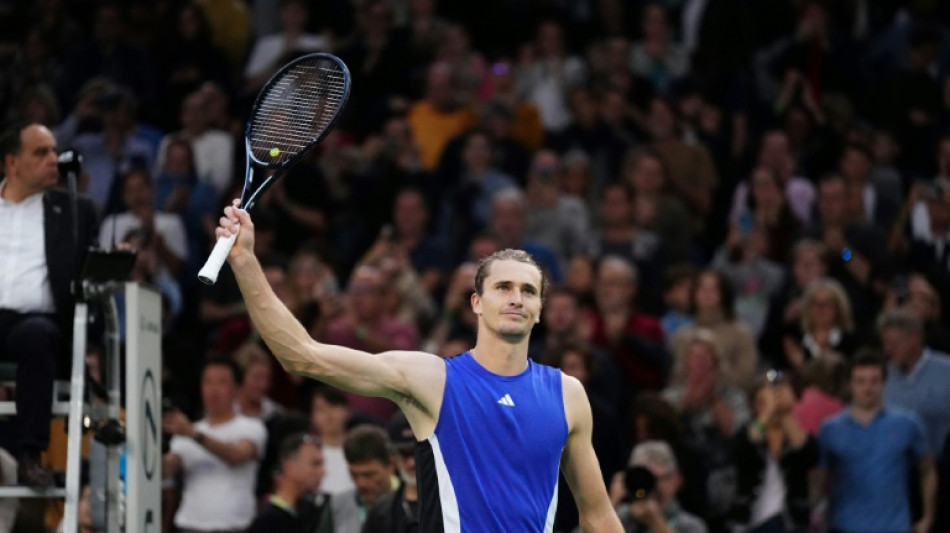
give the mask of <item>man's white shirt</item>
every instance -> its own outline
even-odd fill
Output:
[[[4,272],[0,280],[0,309],[12,310],[22,313],[38,312],[51,313],[55,311],[55,307],[48,272],[45,245],[45,225],[43,205],[43,193],[36,193],[17,203],[0,198],[0,271]],[[0,182],[0,196],[5,184]]]
[[[259,458],[233,467],[190,438],[175,435],[171,440],[170,451],[181,458],[184,476],[182,500],[174,521],[177,527],[188,529],[213,530],[227,530],[244,529],[252,522],[256,514],[255,488],[260,460],[264,455],[267,436],[265,427],[258,419],[237,415],[227,423],[210,426],[205,418],[194,424],[195,429],[208,437],[231,444],[246,439],[254,444]]]

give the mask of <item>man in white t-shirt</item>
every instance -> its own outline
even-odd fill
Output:
[[[259,420],[236,414],[233,408],[240,371],[232,361],[224,359],[212,359],[207,362],[202,372],[201,393],[206,417],[192,424],[182,412],[176,411],[164,416],[163,429],[172,435],[170,449],[163,460],[163,476],[167,479],[183,473],[183,481],[181,503],[174,518],[174,525],[189,533],[211,531],[238,531],[247,528],[256,514],[255,487],[259,462],[265,451],[266,429]]]
[[[337,494],[349,491],[355,488],[343,451],[343,443],[345,438],[347,423],[350,417],[350,411],[347,399],[344,393],[338,389],[327,386],[320,386],[313,391],[311,399],[310,426],[311,432],[320,436],[325,465],[325,475],[320,486],[320,491],[332,494]]]

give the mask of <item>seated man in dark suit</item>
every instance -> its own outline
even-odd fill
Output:
[[[93,205],[87,199],[78,202],[78,242],[74,242],[72,207],[68,194],[54,188],[58,183],[57,148],[53,134],[43,125],[16,125],[0,136],[0,159],[2,163],[3,179],[0,183],[0,297],[0,360],[17,362],[17,416],[14,425],[13,446],[19,465],[19,479],[22,484],[38,486],[51,484],[52,476],[39,463],[40,453],[48,447],[53,385],[58,360],[69,344],[74,303],[70,287],[83,254],[95,241],[97,222]]]

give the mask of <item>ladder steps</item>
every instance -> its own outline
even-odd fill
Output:
[[[69,403],[67,402],[58,401],[53,403],[52,410],[52,415],[55,417],[67,417],[69,414]],[[5,417],[14,416],[16,413],[16,405],[14,401],[4,401],[0,403],[0,417]]]
[[[36,498],[53,499],[64,498],[66,495],[66,489],[61,487],[43,488],[38,488],[23,486],[0,486],[0,499],[13,498]]]

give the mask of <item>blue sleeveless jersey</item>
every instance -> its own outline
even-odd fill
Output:
[[[417,445],[417,474],[420,496],[420,531],[427,533],[442,532],[503,533],[539,533],[552,531],[557,501],[557,485],[561,455],[567,440],[568,429],[563,402],[561,376],[559,370],[529,361],[525,371],[515,376],[502,376],[491,373],[476,362],[468,351],[446,361],[446,382],[443,401],[434,435]]]

